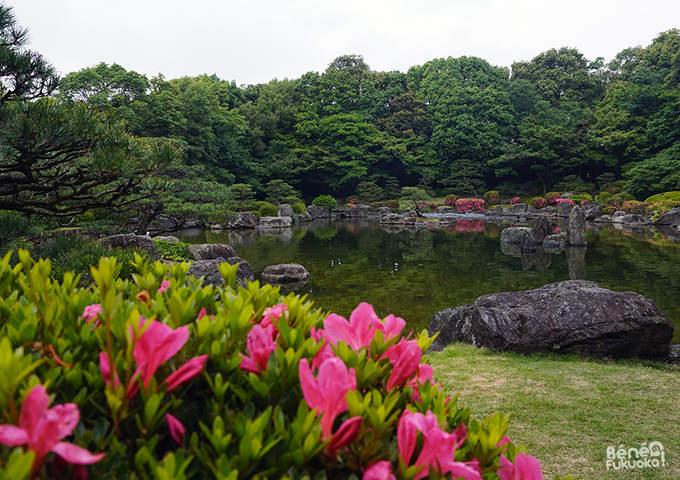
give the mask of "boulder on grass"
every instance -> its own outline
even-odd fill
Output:
[[[266,267],[262,273],[260,279],[262,283],[281,284],[305,281],[309,279],[310,275],[303,265],[297,264],[279,264]]]
[[[634,292],[616,292],[602,288],[594,282],[582,280],[570,280],[546,285],[537,289],[519,292],[506,292],[481,296],[475,302],[455,308],[446,309],[435,314],[428,329],[430,335],[440,332],[432,346],[432,350],[442,350],[448,343],[462,342],[498,350],[507,350],[521,353],[554,352],[596,356],[631,357],[664,357],[668,355],[670,342],[673,335],[673,324],[661,311],[654,301]]]
[[[130,234],[121,234],[104,237],[98,241],[104,245],[107,245],[114,248],[138,248],[146,251],[151,259],[157,261],[162,260],[153,241],[149,235],[136,235],[132,233]]]
[[[188,254],[195,260],[207,260],[221,258],[225,259],[238,256],[232,247],[226,244],[197,244],[195,245],[191,245],[187,247]]]
[[[222,257],[206,260],[200,260],[194,261],[188,271],[187,275],[191,275],[197,278],[204,277],[204,285],[210,284],[216,287],[224,286],[225,282],[223,277],[219,271],[218,265],[225,262],[231,265],[239,264],[237,272],[235,285],[233,287],[241,286],[245,288],[247,282],[254,282],[254,275],[249,263],[239,257],[235,256],[226,259]]]

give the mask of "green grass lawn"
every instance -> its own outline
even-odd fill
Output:
[[[437,379],[451,395],[459,394],[458,405],[471,408],[473,417],[480,419],[497,410],[512,416],[508,435],[516,444],[526,446],[529,452],[541,461],[545,479],[570,475],[587,480],[618,479],[680,480],[680,367],[643,361],[588,360],[573,356],[540,355],[526,356],[480,349],[468,345],[456,344],[439,353],[428,355]],[[664,446],[666,467],[626,470],[606,469],[606,447],[624,445],[626,449],[659,440]]]

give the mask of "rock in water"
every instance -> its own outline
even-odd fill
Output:
[[[262,283],[267,283],[276,285],[281,284],[299,282],[308,280],[310,275],[308,271],[301,264],[279,264],[266,267],[263,271],[260,278]]]
[[[430,335],[440,332],[431,349],[440,350],[450,343],[462,342],[498,350],[507,350],[521,353],[554,352],[596,356],[635,357],[652,357],[667,356],[673,333],[673,324],[661,311],[654,301],[634,292],[616,292],[604,289],[594,282],[581,280],[571,280],[546,285],[537,289],[520,292],[506,292],[481,296],[475,302],[436,313],[428,329]]]
[[[241,286],[245,288],[247,282],[254,282],[254,275],[249,263],[239,257],[235,256],[226,259],[222,257],[206,260],[198,260],[193,262],[186,275],[191,275],[197,278],[204,277],[204,285],[211,284],[216,287],[224,286],[225,282],[218,268],[219,264],[226,262],[232,265],[238,264],[239,266],[236,275],[236,281],[234,287]]]
[[[566,234],[569,245],[576,247],[587,247],[587,242],[585,236],[585,216],[580,205],[576,205],[571,210],[569,217],[568,225]]]

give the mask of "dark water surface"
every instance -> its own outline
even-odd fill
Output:
[[[548,283],[571,279],[583,279],[595,281],[605,288],[618,291],[634,291],[654,300],[676,326],[673,343],[680,343],[680,244],[657,245],[661,235],[649,229],[633,232],[593,226],[587,231],[588,249],[567,249],[557,254],[543,252],[541,247],[535,255],[521,255],[519,251],[501,246],[499,240],[500,231],[510,225],[473,220],[459,220],[453,226],[420,230],[384,229],[377,221],[357,220],[319,220],[288,229],[250,230],[185,230],[173,233],[186,243],[228,243],[243,258],[249,261],[257,279],[266,266],[279,263],[301,263],[311,274],[309,282],[296,293],[309,295],[318,307],[347,317],[362,300],[371,303],[380,317],[392,313],[405,319],[416,331],[427,327],[433,314],[440,310],[472,302],[480,295],[505,291],[516,291],[536,288]]]

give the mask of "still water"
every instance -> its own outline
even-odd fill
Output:
[[[472,302],[480,295],[505,291],[516,291],[536,288],[548,283],[571,279],[584,279],[597,282],[602,287],[618,291],[634,291],[654,300],[675,325],[674,343],[680,343],[680,244],[659,245],[660,235],[652,230],[628,231],[593,226],[586,232],[588,249],[569,249],[560,253],[545,253],[540,247],[534,255],[523,255],[515,249],[500,246],[500,230],[510,225],[474,220],[459,220],[452,226],[418,230],[381,227],[377,221],[357,220],[318,220],[288,229],[214,231],[193,229],[171,233],[187,243],[226,243],[232,246],[239,256],[249,261],[257,279],[265,266],[281,263],[298,263],[304,265],[311,274],[309,282],[295,293],[308,294],[318,307],[348,317],[357,304],[363,301],[371,303],[380,317],[392,313],[405,319],[416,331],[427,327],[433,314],[440,310]]]

